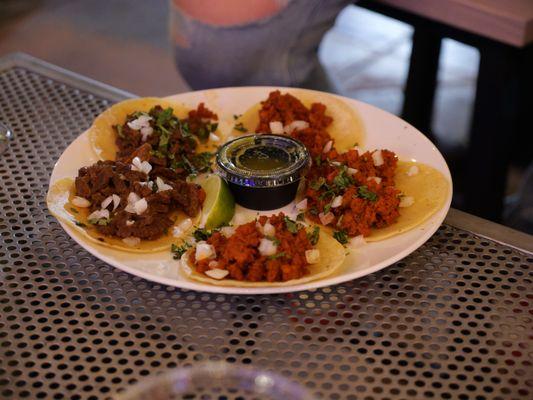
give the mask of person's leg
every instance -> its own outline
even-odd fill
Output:
[[[221,2],[217,0],[170,0],[171,12],[171,34],[175,50],[176,64],[183,77],[193,89],[228,86],[259,85],[300,86],[315,68],[318,64],[316,52],[323,35],[332,25],[338,12],[349,2],[345,0],[252,0],[233,0]]]

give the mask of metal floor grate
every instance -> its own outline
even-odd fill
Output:
[[[333,287],[287,295],[233,296],[180,290],[145,281],[106,265],[77,246],[46,211],[45,198],[50,171],[62,151],[111,102],[16,66],[0,72],[0,117],[16,134],[7,153],[0,156],[0,311],[0,399],[104,399],[137,380],[171,367],[187,365],[204,360],[224,360],[276,371],[307,386],[323,399],[356,399],[367,400],[409,398],[462,399],[533,399],[533,351],[530,346],[533,329],[532,256],[446,225],[415,253],[388,268],[358,280]]]

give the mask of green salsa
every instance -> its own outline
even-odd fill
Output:
[[[291,164],[291,156],[283,149],[279,147],[262,145],[258,145],[251,147],[241,148],[239,153],[236,154],[235,161],[236,165],[247,169],[265,171],[274,170],[287,167]]]

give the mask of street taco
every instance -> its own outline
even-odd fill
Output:
[[[378,241],[405,232],[424,222],[444,205],[450,191],[448,180],[437,170],[424,164],[399,161],[394,153],[388,150],[378,150],[361,153],[355,148],[339,155],[334,149],[329,154],[330,158],[314,164],[307,177],[304,199],[297,205],[311,221],[325,226],[339,242],[346,244],[350,237],[362,236],[368,241]]]
[[[336,97],[324,93],[299,89],[291,89],[282,94],[279,90],[271,92],[267,99],[253,106],[242,115],[236,119],[233,134],[240,134],[249,132],[283,134],[288,134],[304,143],[313,157],[319,155],[325,148],[334,146],[339,151],[345,151],[357,144],[361,146],[364,139],[364,127],[361,119],[354,109]]]
[[[123,101],[114,105],[98,116],[89,130],[89,137],[93,149],[101,160],[119,160],[129,162],[140,152],[149,155],[148,160],[151,164],[170,168],[181,171],[185,175],[192,173],[206,172],[209,168],[213,152],[221,140],[218,130],[218,116],[205,107],[204,103],[200,103],[196,109],[190,110],[182,104],[157,98],[140,98]]]
[[[174,171],[160,169],[157,176],[153,174],[149,163],[135,159],[131,165],[116,161],[100,161],[91,166],[81,168],[76,179],[65,178],[55,182],[50,188],[47,195],[47,205],[52,214],[78,231],[87,239],[101,245],[117,249],[138,252],[152,252],[169,248],[174,241],[185,235],[199,218],[202,204],[205,198],[205,193],[201,187],[178,178]]]
[[[329,235],[323,232],[316,226],[306,227],[282,214],[270,216],[261,216],[256,220],[234,227],[226,227],[214,233],[206,239],[198,242],[181,257],[182,272],[190,279],[219,286],[260,287],[271,287],[296,285],[323,278],[335,272],[343,263],[345,256],[345,249]]]

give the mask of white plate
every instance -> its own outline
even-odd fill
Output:
[[[339,271],[325,279],[286,287],[264,288],[247,288],[221,287],[190,281],[180,275],[178,261],[173,260],[170,251],[149,254],[129,253],[110,249],[81,239],[80,235],[67,225],[60,222],[64,230],[79,244],[93,255],[113,266],[134,275],[162,284],[201,291],[222,293],[251,294],[279,293],[305,290],[332,285],[358,278],[377,271],[403,258],[421,246],[438,228],[444,219],[449,209],[452,195],[450,191],[444,207],[423,224],[412,230],[392,238],[379,242],[364,244],[356,250],[350,250],[345,262]],[[432,166],[444,174],[451,184],[451,176],[445,160],[433,144],[421,133],[406,122],[391,114],[369,105],[352,99],[342,99],[356,109],[363,120],[366,130],[366,136],[363,148],[370,150],[378,148],[385,148],[393,151],[403,160],[415,160]],[[220,119],[220,129],[228,131],[233,127],[233,115],[241,114],[254,104],[266,98],[269,92],[279,88],[267,87],[248,87],[217,89],[180,94],[168,98],[185,103],[194,108],[201,102],[218,114]],[[75,177],[79,168],[97,162],[97,157],[92,151],[86,131],[78,137],[63,153],[57,162],[52,174],[50,183],[65,177]]]

